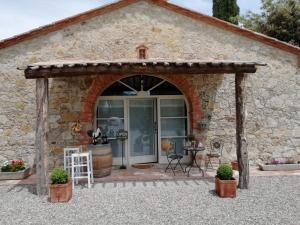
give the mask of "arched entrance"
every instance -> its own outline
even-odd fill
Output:
[[[103,133],[107,136],[111,143],[113,151],[114,164],[118,166],[121,162],[122,149],[121,142],[116,139],[116,132],[120,129],[124,129],[128,131],[128,139],[125,144],[125,160],[126,164],[155,162],[164,163],[166,159],[160,148],[161,141],[165,138],[171,138],[176,144],[176,150],[181,153],[182,147],[189,130],[189,107],[183,93],[174,85],[168,81],[158,77],[141,75],[136,75],[116,81],[103,91],[97,100],[95,107],[95,127],[100,127]]]

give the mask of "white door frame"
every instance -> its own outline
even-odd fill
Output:
[[[158,163],[164,164],[168,162],[165,156],[162,156],[161,145],[161,128],[160,105],[160,99],[184,99],[186,104],[187,110],[187,131],[190,132],[190,107],[186,98],[184,95],[150,95],[148,96],[99,96],[95,105],[94,111],[95,118],[97,114],[97,108],[99,100],[123,100],[124,104],[124,129],[129,131],[129,99],[156,99],[156,111],[157,129],[156,144],[156,158],[158,159]],[[134,163],[134,161],[130,159],[129,152],[129,143],[130,139],[125,141],[124,152],[125,155],[124,160],[124,165],[130,165]],[[121,157],[113,157],[113,165],[121,165],[122,161]],[[182,162],[186,162],[188,160],[188,156],[184,156]],[[96,117],[94,120],[94,129],[96,129],[97,123]]]

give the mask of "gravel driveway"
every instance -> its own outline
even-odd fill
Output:
[[[222,199],[214,195],[214,185],[213,180],[205,180],[141,182],[109,183],[98,183],[91,190],[84,187],[76,187],[73,199],[67,204],[52,204],[30,193],[32,186],[0,186],[0,225],[15,224],[89,224],[203,224],[228,224],[232,225],[239,224],[267,225],[269,224],[300,225],[300,176],[281,177],[251,177],[251,188],[247,190],[239,190],[237,199]]]

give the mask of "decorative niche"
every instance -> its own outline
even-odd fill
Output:
[[[147,59],[148,57],[148,47],[147,47],[143,44],[141,45],[140,45],[136,48],[137,54],[137,58],[140,59]]]

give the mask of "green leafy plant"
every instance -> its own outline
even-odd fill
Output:
[[[68,173],[65,169],[61,167],[58,167],[54,169],[51,174],[51,178],[52,184],[64,184],[68,182],[68,177],[69,177]]]
[[[231,179],[233,175],[233,171],[231,166],[230,165],[222,164],[224,165],[220,165],[217,170],[217,177],[222,180],[231,180]]]
[[[1,172],[12,172],[12,166],[9,164],[5,165],[1,167]]]
[[[1,172],[15,172],[20,171],[25,169],[25,162],[22,160],[13,160],[5,162],[3,166],[1,168]]]

